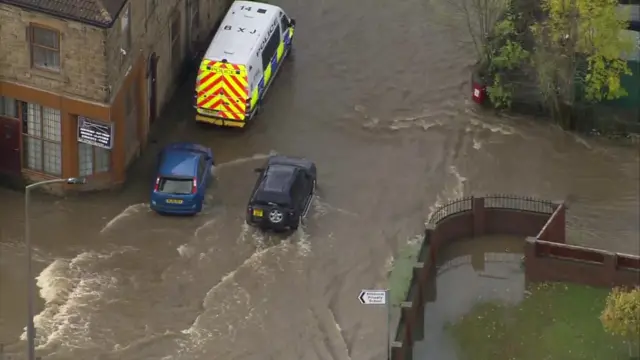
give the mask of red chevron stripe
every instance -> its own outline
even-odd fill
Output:
[[[233,95],[231,97],[242,99],[244,99],[244,97],[236,91],[232,84],[230,82],[226,77],[224,82],[226,86],[222,88],[224,88],[232,93],[231,95]],[[228,96],[230,94],[224,94]]]
[[[204,93],[208,95],[208,94],[215,86],[221,82],[223,78],[221,77],[220,77],[215,80],[208,86],[199,93]]]
[[[210,79],[216,74],[213,73],[207,73],[203,78],[198,81],[199,84],[203,84],[204,83]]]
[[[242,98],[246,97],[248,91],[244,84],[243,85],[238,77],[231,77],[231,81],[232,81],[237,85],[239,89],[242,89]]]

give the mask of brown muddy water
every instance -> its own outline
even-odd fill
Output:
[[[165,117],[169,120],[133,171],[127,188],[116,194],[98,194],[65,199],[37,196],[31,206],[39,305],[37,318],[38,354],[48,360],[273,359],[284,360],[383,359],[385,320],[359,304],[357,296],[362,288],[383,287],[395,251],[422,231],[425,219],[439,204],[463,195],[502,192],[556,199],[572,196],[570,241],[632,253],[638,253],[639,184],[638,149],[578,137],[527,119],[498,117],[479,111],[469,100],[469,67],[474,61],[463,32],[441,27],[437,15],[421,0],[398,3],[380,0],[306,2],[285,0],[277,1],[298,21],[295,55],[283,69],[267,97],[263,114],[249,130],[236,133],[194,125],[190,84],[179,90]],[[252,170],[271,153],[305,156],[318,163],[319,191],[308,224],[287,238],[262,234],[243,225],[244,207],[255,178]],[[211,146],[220,164],[217,185],[210,190],[203,213],[193,218],[159,217],[148,210],[148,197],[153,171],[150,165],[160,146],[170,141],[192,141]],[[0,228],[0,340],[16,359],[24,353],[25,343],[21,338],[26,319],[22,195],[1,189]]]
[[[433,301],[425,305],[425,331],[424,340],[416,343],[414,347],[414,359],[419,360],[435,359],[442,360],[457,360],[457,344],[446,331],[446,325],[454,323],[471,311],[474,305],[481,302],[498,302],[514,305],[523,300],[525,295],[525,284],[524,269],[522,268],[523,244],[524,239],[507,236],[493,236],[454,242],[439,254],[434,290]]]

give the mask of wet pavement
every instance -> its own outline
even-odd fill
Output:
[[[307,3],[285,0],[279,2],[298,22],[295,53],[268,94],[263,113],[252,127],[243,132],[212,129],[193,124],[191,85],[180,89],[150,147],[132,171],[130,183],[120,193],[87,195],[65,199],[37,196],[31,206],[38,288],[41,296],[37,317],[38,353],[48,359],[180,359],[277,359],[282,360],[383,359],[385,346],[380,340],[386,321],[358,303],[357,295],[362,288],[383,287],[394,251],[422,231],[424,221],[439,203],[467,194],[497,192],[537,196],[552,199],[572,198],[570,241],[632,253],[638,252],[639,172],[637,149],[582,139],[537,122],[482,113],[468,101],[469,68],[473,61],[469,47],[460,43],[459,34],[436,24],[433,12],[419,0],[398,4],[377,0],[346,2],[335,0]],[[244,207],[255,179],[253,170],[270,152],[313,158],[319,167],[319,192],[307,225],[287,237],[260,234],[244,225]],[[147,198],[152,176],[151,160],[165,142],[187,140],[211,146],[220,165],[217,184],[210,190],[203,213],[193,218],[161,217],[149,211]],[[19,340],[25,323],[24,248],[22,244],[22,194],[0,190],[4,202],[0,212],[0,339],[12,354],[24,353],[24,342]],[[390,26],[387,19],[403,19]]]
[[[525,295],[525,278],[522,266],[523,248],[523,239],[505,236],[493,236],[455,242],[439,254],[434,301],[426,304],[425,311],[425,330],[424,339],[414,345],[414,359],[419,359],[458,360],[457,351],[459,346],[446,330],[447,325],[455,323],[463,316],[472,310],[474,305],[485,302],[496,302],[513,305],[523,300]]]

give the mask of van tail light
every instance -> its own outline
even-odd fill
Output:
[[[195,178],[193,178],[192,189],[192,194],[196,194],[197,192],[197,179]]]
[[[160,177],[157,177],[156,180],[154,188],[154,192],[158,192],[159,190]]]

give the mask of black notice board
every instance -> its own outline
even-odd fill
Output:
[[[78,126],[77,133],[78,141],[84,143],[107,149],[112,149],[113,141],[113,124],[105,123],[78,116]]]

